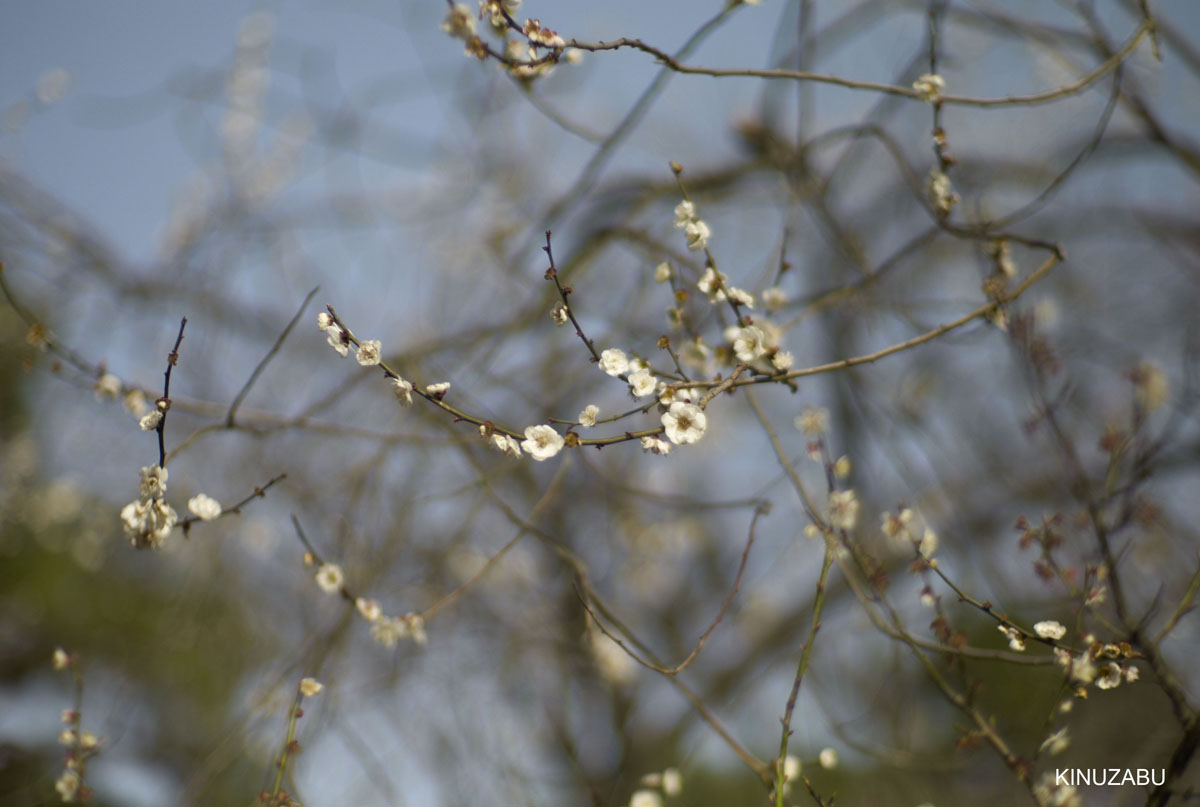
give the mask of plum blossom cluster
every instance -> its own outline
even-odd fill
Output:
[[[393,648],[400,640],[407,639],[419,645],[426,645],[427,639],[423,617],[418,613],[410,612],[400,616],[385,615],[379,602],[371,598],[353,597],[355,611],[370,625],[370,634],[373,640],[387,648]],[[314,574],[315,581],[320,589],[327,594],[341,595],[349,599],[353,596],[346,591],[344,572],[338,564],[326,562],[319,565]],[[311,562],[311,556],[306,556],[306,562]]]
[[[694,204],[689,200],[684,199],[674,208],[675,220],[675,227],[684,231],[688,249],[694,251],[699,251],[707,249],[709,239],[711,235],[710,227],[697,216]]]
[[[177,513],[165,500],[168,473],[166,468],[155,465],[142,467],[140,471],[139,498],[125,506],[120,513],[125,533],[135,548],[159,548],[178,521]]]
[[[1077,696],[1086,697],[1086,686],[1094,684],[1099,690],[1112,690],[1123,682],[1132,683],[1139,679],[1138,667],[1118,662],[1132,657],[1135,653],[1127,643],[1101,643],[1089,634],[1083,639],[1090,646],[1078,655],[1072,655],[1066,648],[1054,647],[1055,659],[1067,674],[1069,679],[1080,686],[1076,691]]]
[[[440,27],[448,36],[464,41],[466,54],[482,61],[491,56],[504,63],[509,73],[518,79],[531,79],[549,73],[560,60],[575,64],[582,58],[578,49],[566,48],[566,40],[556,32],[542,25],[541,20],[530,18],[519,24],[514,17],[520,5],[520,0],[480,0],[477,14],[466,3],[455,3],[451,5]],[[476,20],[484,20],[494,34],[504,38],[504,53],[502,58],[476,32]]]
[[[64,769],[55,782],[55,789],[63,804],[91,801],[91,790],[83,782],[88,760],[100,752],[100,739],[92,732],[82,730],[79,706],[77,701],[75,708],[65,709],[60,713],[63,727],[58,736],[58,743],[66,748]],[[78,659],[62,648],[56,648],[51,659],[54,671],[73,670],[79,683]]]

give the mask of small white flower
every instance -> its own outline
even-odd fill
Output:
[[[654,278],[656,282],[660,284],[665,283],[670,280],[672,274],[670,264],[663,260],[655,269]]]
[[[734,351],[739,361],[747,363],[753,361],[764,354],[768,347],[765,334],[761,328],[755,325],[738,329],[737,335],[733,342]]]
[[[940,75],[934,74],[923,74],[914,81],[912,85],[913,89],[917,91],[923,101],[931,103],[937,100],[941,95],[945,87],[944,79]]]
[[[189,499],[187,506],[190,512],[195,515],[203,521],[211,521],[219,517],[222,512],[222,507],[218,501],[204,494],[199,494]]]
[[[391,379],[393,386],[393,392],[396,398],[402,405],[407,406],[411,405],[413,400],[412,395],[414,389],[412,383],[398,376]]]
[[[835,749],[831,748],[825,748],[820,753],[818,759],[822,768],[829,769],[837,768],[838,763],[838,755]]]
[[[1132,683],[1139,679],[1139,672],[1137,668],[1131,665],[1123,667],[1122,671],[1126,682]]]
[[[333,317],[326,312],[319,312],[317,319],[317,323],[320,330],[325,331],[334,325]]]
[[[771,358],[771,362],[774,368],[779,371],[785,371],[794,365],[794,355],[789,351],[783,351],[781,350],[774,353]]]
[[[828,421],[828,412],[824,408],[808,407],[800,415],[795,418],[794,424],[797,429],[810,436],[820,436],[826,433]]]
[[[611,376],[618,376],[628,371],[629,363],[625,353],[619,349],[612,348],[602,352],[599,363],[600,368],[606,373]]]
[[[1091,683],[1096,677],[1098,671],[1088,651],[1085,650],[1078,656],[1072,659],[1067,653],[1066,656],[1070,670],[1071,677],[1075,680],[1085,685]],[[1058,655],[1056,647],[1056,658]]]
[[[683,781],[681,773],[677,768],[669,767],[662,772],[662,789],[665,795],[672,797],[678,796],[682,791]]]
[[[694,205],[691,201],[685,200],[677,205],[674,210],[675,221],[674,226],[679,229],[685,228],[689,222],[695,218],[695,209]]]
[[[299,687],[299,692],[305,697],[312,697],[320,693],[325,686],[312,677],[306,677],[301,680]]]
[[[656,389],[656,378],[647,370],[643,369],[630,374],[628,377],[630,388],[633,395],[638,398],[653,395]]]
[[[381,360],[381,344],[379,340],[366,340],[361,342],[356,353],[356,359],[359,364],[363,366],[374,366],[379,364]]]
[[[1049,735],[1040,746],[1040,750],[1048,750],[1051,755],[1056,755],[1060,753],[1069,746],[1070,740],[1067,727],[1063,727]]]
[[[491,437],[489,444],[494,448],[500,452],[515,457],[521,457],[521,451],[520,443],[512,436],[499,433],[494,433]]]
[[[381,615],[381,608],[379,603],[375,599],[360,598],[356,598],[355,605],[358,612],[367,622],[375,622]]]
[[[720,302],[726,299],[726,293],[727,277],[724,273],[716,271],[710,264],[697,282],[698,289],[707,296],[710,302]]]
[[[142,498],[147,499],[155,498],[164,494],[167,488],[168,470],[157,465],[152,466],[144,466],[140,470],[139,492]]]
[[[641,443],[643,450],[647,452],[661,455],[665,455],[669,454],[672,447],[671,443],[657,436],[646,436],[641,438]]]
[[[408,625],[400,617],[380,616],[372,622],[370,632],[372,639],[387,648],[391,648],[400,640],[409,636]]]
[[[139,421],[139,427],[144,431],[151,431],[156,430],[163,417],[162,411],[156,408],[144,415]]]
[[[448,10],[447,15],[441,25],[441,30],[454,38],[467,40],[475,35],[475,16],[467,5],[462,3],[456,3]]]
[[[763,304],[767,310],[773,312],[779,310],[787,301],[787,294],[780,288],[776,286],[764,289],[761,295]]]
[[[423,617],[417,613],[410,612],[402,618],[407,626],[410,635],[415,643],[422,646],[427,643],[427,635],[425,631]]]
[[[55,788],[64,803],[71,803],[75,801],[81,785],[81,778],[79,773],[75,770],[67,768],[56,781]]]
[[[335,325],[325,330],[328,344],[335,349],[338,354],[343,357],[347,356],[349,351],[349,340],[347,335],[338,327]]]
[[[735,303],[742,306],[753,309],[756,304],[752,295],[744,290],[736,287],[730,287],[727,292],[730,300]]]
[[[930,199],[936,211],[942,215],[947,215],[959,200],[947,175],[940,169],[934,167],[927,180],[927,191]]]
[[[93,390],[97,400],[111,400],[116,398],[120,392],[122,384],[119,378],[115,375],[111,373],[104,373],[97,380],[94,385]]]
[[[938,536],[932,529],[926,528],[921,539],[918,544],[917,548],[919,553],[926,559],[931,559],[936,551],[938,546]]]
[[[551,311],[551,317],[555,325],[562,326],[569,320],[569,314],[567,306],[560,301],[554,305]]]
[[[564,438],[552,427],[548,425],[538,425],[525,428],[525,438],[520,447],[536,461],[543,461],[557,455],[562,449],[565,443]]]
[[[578,420],[581,426],[587,428],[596,426],[596,420],[599,413],[599,408],[593,404],[589,404],[579,413]]]
[[[339,592],[344,580],[344,575],[339,565],[330,563],[324,563],[317,571],[315,575],[315,579],[319,587],[325,592],[330,594]]]
[[[685,228],[685,234],[687,242],[687,248],[692,251],[698,251],[706,249],[711,233],[709,226],[703,221],[697,220],[698,221],[689,222]]]
[[[663,414],[661,419],[668,439],[674,444],[689,444],[697,442],[703,437],[707,424],[706,415],[699,407],[693,404],[677,401],[672,403],[667,413]]]
[[[835,491],[830,494],[829,507],[829,521],[833,527],[849,530],[853,529],[857,522],[860,506],[854,490],[850,489],[842,491]]]
[[[450,382],[438,382],[426,386],[425,390],[430,396],[442,397],[449,390],[451,386]]]
[[[124,397],[123,402],[124,408],[132,415],[139,418],[144,414],[147,404],[145,395],[142,390],[134,388],[127,391]]]
[[[1066,627],[1056,621],[1040,621],[1034,625],[1034,631],[1040,638],[1058,640],[1063,638],[1067,631]]]
[[[663,803],[661,795],[656,791],[644,789],[640,789],[633,793],[629,803],[629,807],[662,807]]]
[[[783,775],[785,782],[794,780],[799,777],[802,769],[801,760],[793,755],[787,755],[783,762]]]
[[[1123,678],[1120,666],[1114,662],[1108,662],[1104,669],[1103,674],[1096,678],[1095,683],[1098,688],[1102,690],[1107,690],[1115,688],[1121,683]]]
[[[843,455],[836,460],[834,464],[834,473],[837,478],[842,479],[846,479],[850,474],[852,470],[852,462],[848,456]]]
[[[1010,626],[1002,625],[997,625],[998,630],[1007,637],[1009,644],[1009,648],[1014,651],[1024,651],[1026,648],[1023,636],[1017,629]]]

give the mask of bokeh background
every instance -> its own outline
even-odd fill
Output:
[[[57,804],[59,710],[72,705],[71,678],[49,666],[55,646],[78,653],[84,676],[83,726],[104,738],[86,776],[99,805],[248,804],[271,785],[297,680],[315,675],[327,689],[306,706],[287,789],[306,804],[626,805],[644,775],[678,767],[685,787],[668,805],[761,804],[768,791],[695,703],[745,752],[769,764],[811,616],[822,559],[785,464],[824,507],[828,479],[792,420],[809,406],[829,410],[828,457],[848,456],[862,512],[846,539],[873,564],[875,588],[835,565],[788,744],[820,797],[845,805],[1033,804],[1035,798],[936,687],[912,648],[867,619],[883,598],[912,638],[962,641],[977,654],[925,653],[1038,776],[1057,767],[1167,768],[1200,709],[1200,631],[1185,607],[1198,565],[1197,304],[1200,300],[1200,11],[1190,0],[1152,2],[1157,35],[1084,90],[1038,105],[942,108],[949,176],[961,201],[946,220],[932,212],[924,180],[936,163],[929,103],[823,83],[671,74],[636,50],[591,53],[529,83],[471,58],[439,28],[447,7],[436,0],[274,3],[217,1],[200,5],[42,2],[10,6],[0,40],[0,257],[13,299],[0,312],[0,802]],[[671,222],[681,192],[667,163],[677,160],[731,283],[756,293],[778,286],[789,301],[771,314],[799,368],[870,353],[959,317],[984,303],[996,234],[1006,233],[1020,278],[1061,244],[1068,258],[1008,309],[1005,327],[983,320],[876,363],[714,399],[704,440],[659,458],[630,443],[533,462],[502,457],[432,406],[398,407],[383,378],[330,351],[314,320],[328,302],[360,337],[381,339],[389,364],[420,383],[449,380],[455,407],[517,430],[597,404],[605,416],[634,408],[624,385],[599,372],[570,328],[554,328],[542,238],[552,229],[555,257],[588,337],[659,363],[673,294],[652,277],[659,261],[672,261],[718,373],[728,311],[708,307],[692,284],[704,266]],[[938,22],[939,70],[950,94],[989,98],[1036,93],[1073,83],[1109,58],[1143,23],[1139,2],[838,2],[770,0],[721,13],[720,2],[528,2],[517,13],[584,42],[633,37],[706,67],[783,67],[907,87],[929,68],[930,12]],[[158,447],[121,403],[93,392],[101,371],[155,399],[181,317],[189,319],[172,385],[168,498],[179,511],[199,491],[232,505],[281,473],[288,477],[234,515],[173,535],[158,552],[132,550],[117,516]],[[1078,699],[1043,644],[1012,654],[992,619],[881,535],[881,517],[905,504],[939,535],[938,567],[964,593],[1021,623],[1061,620],[1070,648],[1140,637],[1155,660],[1136,659],[1140,680]],[[341,564],[351,591],[378,599],[386,613],[429,612],[427,644],[381,648],[348,603],[317,588],[293,516],[323,559]],[[684,659],[738,580],[738,593],[697,660],[672,680],[634,663],[594,627],[580,600],[585,586],[664,665]],[[1052,523],[1061,580],[1038,575],[1039,548],[1021,545],[1020,517]],[[1096,517],[1109,526],[1119,579],[1097,580]],[[1146,804],[1146,788],[1087,788],[1086,804]],[[299,310],[302,314],[229,423],[229,406]],[[1200,774],[1187,757],[1172,805],[1195,800]],[[653,412],[595,430],[606,435],[658,425]],[[1054,758],[1040,744],[1065,726],[1073,742]],[[28,337],[34,321],[50,331],[57,352]],[[450,602],[440,603],[498,555],[488,573]],[[1108,586],[1104,603],[1083,605],[1094,586]],[[798,783],[787,803],[817,803]]]

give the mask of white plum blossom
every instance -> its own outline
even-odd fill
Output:
[[[144,498],[153,498],[160,497],[165,493],[169,474],[166,468],[156,465],[152,466],[145,466],[140,469],[139,493]]]
[[[489,444],[494,448],[502,453],[515,457],[521,457],[521,447],[519,442],[512,436],[498,433],[494,433],[489,440]]]
[[[565,443],[564,438],[552,427],[548,425],[537,425],[528,427],[524,431],[526,439],[521,443],[521,448],[536,461],[543,461],[557,455],[562,449]]]
[[[817,407],[807,407],[794,421],[794,426],[808,436],[820,436],[826,433],[828,426],[828,413],[826,409]]]
[[[656,266],[654,276],[655,281],[660,284],[665,283],[669,280],[672,274],[670,264],[664,260]]]
[[[739,329],[733,343],[734,352],[740,362],[748,363],[764,355],[768,348],[767,338],[762,328],[756,325],[751,325]]]
[[[698,289],[707,296],[710,302],[715,303],[720,302],[726,299],[726,292],[727,276],[710,265],[709,264],[697,282]]]
[[[304,677],[299,684],[299,693],[305,697],[313,697],[320,693],[324,687],[317,679],[310,677]]]
[[[1061,624],[1056,621],[1040,621],[1034,625],[1034,631],[1040,638],[1057,640],[1061,639],[1065,636],[1067,629]]]
[[[144,498],[126,505],[121,512],[121,517],[126,534],[130,537],[133,545],[140,548],[145,547],[158,548],[169,535],[178,520],[177,512],[161,498]]]
[[[1023,635],[1015,627],[1004,625],[998,625],[997,628],[1008,640],[1010,649],[1017,652],[1024,651],[1026,647]]]
[[[318,585],[324,592],[332,594],[339,592],[344,580],[344,575],[341,568],[337,564],[329,563],[325,563],[320,566],[315,574],[315,579]]]
[[[771,357],[772,366],[777,370],[781,372],[785,371],[794,365],[794,355],[789,351],[778,350]]]
[[[679,203],[674,209],[674,215],[675,217],[674,226],[679,229],[684,228],[688,222],[695,218],[695,208],[693,203],[687,199]]]
[[[97,400],[110,400],[115,399],[120,392],[122,385],[121,381],[115,374],[105,372],[101,375],[94,384],[93,390]]]
[[[374,366],[379,364],[381,360],[381,344],[379,340],[365,340],[360,342],[359,346],[356,352],[356,359],[359,364],[363,366]]]
[[[187,506],[189,511],[203,521],[210,521],[219,517],[222,512],[222,507],[218,501],[204,494],[199,494],[189,499]]]
[[[599,408],[593,404],[589,404],[579,413],[578,420],[581,426],[587,428],[596,426],[596,420],[599,413]]]
[[[629,375],[629,383],[632,394],[637,398],[653,395],[656,389],[656,378],[647,370],[643,369],[635,372]]]
[[[702,221],[696,221],[688,223],[685,229],[685,234],[687,241],[687,248],[692,251],[698,251],[706,249],[711,233],[710,229],[706,223]]]
[[[145,411],[147,406],[145,393],[140,389],[134,388],[127,391],[123,400],[123,405],[126,410],[135,417],[141,417]]]
[[[379,603],[375,599],[359,598],[356,599],[355,604],[356,609],[361,616],[368,622],[375,622],[381,615],[381,608]]]
[[[827,747],[819,753],[818,760],[821,767],[827,769],[832,769],[837,767],[838,763],[838,755],[835,749]]]
[[[666,455],[670,453],[672,446],[669,442],[657,436],[646,436],[641,438],[641,444],[644,451],[650,453],[661,455]]]
[[[370,634],[373,640],[388,648],[394,647],[400,639],[408,638],[410,634],[408,625],[401,617],[379,616],[371,622]]]
[[[928,176],[926,186],[929,198],[934,207],[936,212],[944,216],[949,214],[951,210],[959,200],[947,175],[938,168],[934,168]]]
[[[680,401],[675,401],[661,419],[668,439],[674,444],[689,444],[697,442],[703,437],[707,424],[706,415],[698,406]]]
[[[411,405],[413,400],[412,395],[414,387],[412,383],[398,376],[391,378],[393,388],[393,392],[396,398],[402,405],[407,406]]]
[[[475,35],[475,15],[467,5],[462,3],[456,3],[448,10],[447,15],[441,25],[441,30],[454,38],[468,40]]]
[[[763,304],[767,310],[773,312],[779,310],[787,301],[787,295],[780,287],[774,286],[763,290],[761,296]]]
[[[688,249],[692,251],[697,251],[706,249],[711,233],[710,229],[706,223],[696,217],[695,208],[692,202],[685,200],[675,207],[675,227],[685,231]]]
[[[599,365],[602,370],[609,375],[614,377],[626,373],[629,368],[629,362],[624,352],[620,349],[612,348],[603,351],[600,358]]]
[[[849,489],[841,491],[835,491],[830,494],[829,507],[829,521],[835,527],[848,530],[853,529],[857,522],[860,506],[854,490]]]
[[[664,794],[671,797],[677,796],[681,794],[683,785],[682,775],[678,769],[673,767],[669,767],[662,772],[662,789]]]
[[[1104,671],[1095,681],[1096,686],[1102,690],[1108,690],[1116,687],[1122,682],[1122,671],[1119,665],[1114,662],[1108,662],[1104,669]]]
[[[940,75],[934,74],[923,74],[916,79],[912,85],[913,89],[918,93],[922,100],[931,103],[939,99],[945,87],[944,79]]]
[[[640,789],[633,793],[629,803],[629,807],[663,807],[663,801],[661,796],[657,791],[646,789]]]
[[[144,431],[151,431],[156,430],[163,417],[163,412],[156,407],[144,415],[139,421],[139,427]]]
[[[444,396],[451,386],[450,382],[437,382],[426,386],[425,391],[430,395],[440,397]]]
[[[755,306],[754,296],[742,289],[735,287],[730,287],[727,292],[729,299],[736,304],[753,309]]]
[[[343,357],[349,354],[349,338],[336,323],[331,315],[325,312],[320,312],[317,319],[319,329],[326,333],[328,344],[336,350]]]
[[[554,323],[559,326],[563,325],[569,320],[569,312],[567,306],[560,301],[554,305],[551,311],[551,318]]]

